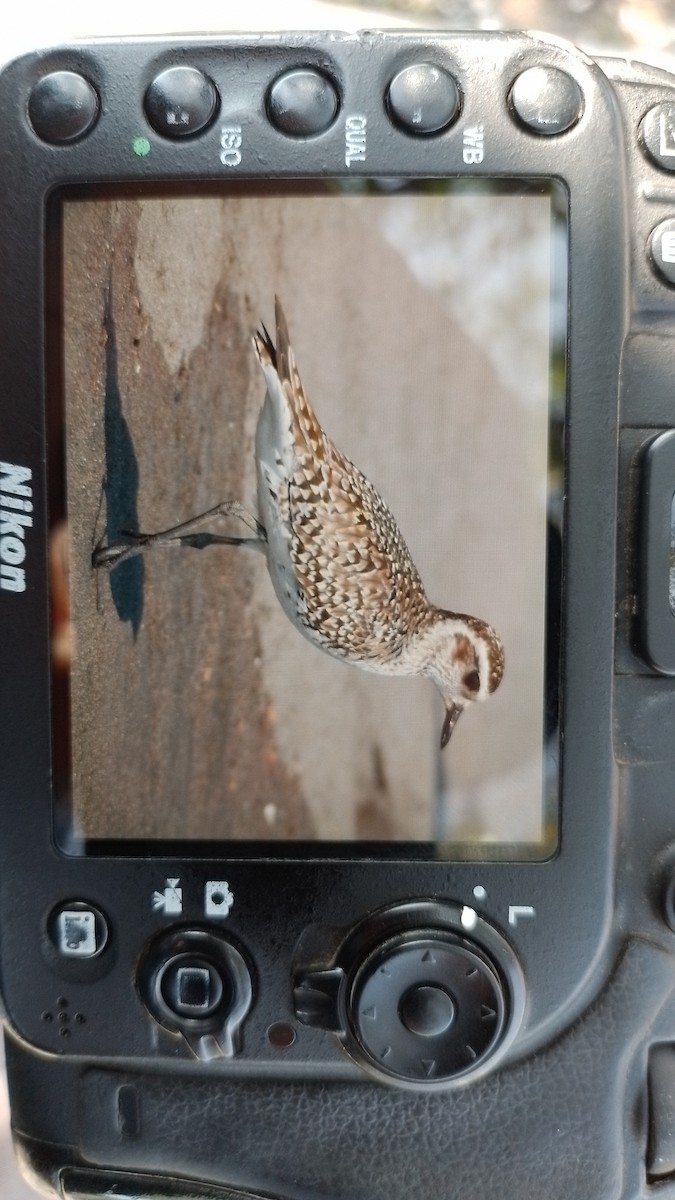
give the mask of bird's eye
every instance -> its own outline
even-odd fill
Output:
[[[480,690],[480,677],[478,672],[476,669],[466,673],[462,680],[463,687],[465,688],[468,693],[475,694]]]

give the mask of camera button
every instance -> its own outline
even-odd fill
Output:
[[[216,113],[218,105],[218,94],[214,84],[203,72],[188,66],[178,66],[162,71],[150,84],[145,95],[145,111],[149,122],[157,133],[172,139],[184,139],[197,134],[208,126]]]
[[[67,71],[56,71],[44,76],[32,88],[28,106],[28,116],[33,129],[41,140],[54,144],[70,143],[79,139],[91,130],[97,120],[100,108],[98,94],[90,82],[78,73]]]
[[[675,103],[662,103],[651,108],[644,117],[639,127],[639,140],[642,148],[648,158],[656,165],[666,171],[675,171]]]
[[[532,67],[522,72],[513,83],[509,97],[510,110],[524,126],[534,133],[545,136],[558,135],[570,129],[581,117],[583,110],[583,99],[581,90],[576,80],[558,68],[548,67]]]
[[[387,106],[392,119],[408,133],[415,135],[428,135],[440,132],[448,127],[458,116],[460,109],[460,94],[456,82],[447,71],[431,63],[420,63],[406,67],[397,74],[390,83],[387,95]]]
[[[306,137],[321,134],[331,126],[338,112],[339,98],[335,86],[326,76],[314,69],[299,68],[284,73],[272,84],[267,97],[267,111],[270,122],[283,134],[293,137]]]

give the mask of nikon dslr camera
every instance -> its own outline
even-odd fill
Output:
[[[0,73],[0,659],[0,959],[14,1139],[26,1172],[61,1199],[465,1200],[628,1200],[675,1196],[675,77],[620,59],[595,60],[554,39],[527,34],[370,32],[86,42],[20,57]]]

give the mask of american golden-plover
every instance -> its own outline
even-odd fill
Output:
[[[265,553],[269,574],[279,602],[291,622],[311,643],[328,654],[369,671],[391,675],[429,677],[438,688],[446,709],[440,744],[444,748],[464,707],[488,697],[501,682],[504,664],[503,645],[490,625],[476,617],[439,608],[427,600],[422,581],[393,515],[373,485],[324,433],[304,393],[282,308],[276,300],[276,345],[263,326],[252,339],[268,389],[257,425],[255,448],[259,518],[252,517],[238,501],[227,501],[173,528],[151,534],[124,534],[128,541],[95,548],[93,565],[111,567],[151,547],[185,545],[200,548],[217,543],[257,547]],[[235,516],[248,525],[251,536],[241,538],[202,531],[205,520],[222,516]]]

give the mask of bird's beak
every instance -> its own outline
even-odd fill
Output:
[[[457,722],[463,710],[461,706],[453,703],[447,707],[442,730],[440,746],[443,750],[448,743]]]

